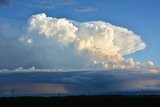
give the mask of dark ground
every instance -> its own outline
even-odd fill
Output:
[[[131,96],[112,95],[106,95],[108,96],[73,96],[55,97],[0,97],[0,107],[4,107],[8,106],[13,107],[33,107],[31,106],[38,107],[42,106],[45,107],[51,106],[54,107],[86,107],[84,106],[91,107],[103,107],[101,106],[109,107],[113,106],[118,107],[135,107],[139,106],[144,107],[142,106],[156,107],[160,107],[160,96],[147,95]]]

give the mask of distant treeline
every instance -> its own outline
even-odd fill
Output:
[[[3,107],[7,106],[16,107],[22,107],[26,106],[29,107],[34,106],[38,107],[42,106],[46,107],[50,106],[55,107],[79,107],[92,106],[96,107],[107,106],[107,105],[111,106],[122,107],[127,106],[131,107],[144,106],[152,106],[150,107],[160,106],[160,96],[154,95],[139,95],[133,96],[113,95],[101,95],[97,96],[66,96],[48,97],[41,97],[37,96],[33,97],[29,96],[17,97],[0,97],[0,106],[4,105],[3,106]]]

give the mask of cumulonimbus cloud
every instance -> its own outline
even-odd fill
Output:
[[[105,67],[109,67],[108,63],[112,62],[114,65],[119,66],[131,66],[135,65],[138,66],[140,65],[139,62],[135,62],[132,58],[127,60],[125,60],[123,56],[133,53],[137,51],[142,50],[146,47],[146,45],[139,36],[134,33],[131,31],[125,28],[116,26],[102,21],[96,21],[86,22],[82,23],[71,20],[64,18],[56,19],[58,18],[47,17],[46,14],[42,13],[41,14],[33,15],[29,20],[29,31],[37,33],[39,35],[49,38],[51,38],[57,41],[62,45],[69,46],[67,45],[72,44],[77,52],[78,53],[86,55],[89,55],[91,61],[96,64],[101,64]]]

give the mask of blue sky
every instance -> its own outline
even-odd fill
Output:
[[[44,13],[48,15],[49,16],[59,18],[65,18],[75,20],[79,22],[93,21],[97,21],[98,20],[108,22],[118,26],[121,26],[133,31],[135,33],[141,36],[142,40],[146,43],[147,46],[145,50],[135,52],[135,53],[125,56],[127,58],[132,57],[137,61],[139,61],[143,63],[147,61],[148,60],[152,60],[158,67],[160,64],[160,50],[159,48],[160,44],[159,39],[160,41],[160,20],[159,22],[160,16],[160,9],[159,4],[160,6],[160,1],[158,0],[122,0],[124,1],[116,0],[5,0],[0,0],[0,19],[4,19],[18,25],[23,26],[22,23],[26,23],[29,17],[35,14],[40,13]]]

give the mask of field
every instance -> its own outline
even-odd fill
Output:
[[[0,105],[6,106],[21,107],[28,106],[26,107],[35,106],[43,106],[48,107],[46,106],[59,107],[75,107],[94,106],[98,107],[103,106],[113,106],[122,107],[127,106],[131,107],[144,106],[152,106],[152,107],[160,105],[160,96],[147,95],[131,96],[113,95],[101,96],[101,95],[99,96],[67,96],[61,97],[63,96],[55,97],[28,97],[30,96],[22,97],[1,97],[0,100]]]

